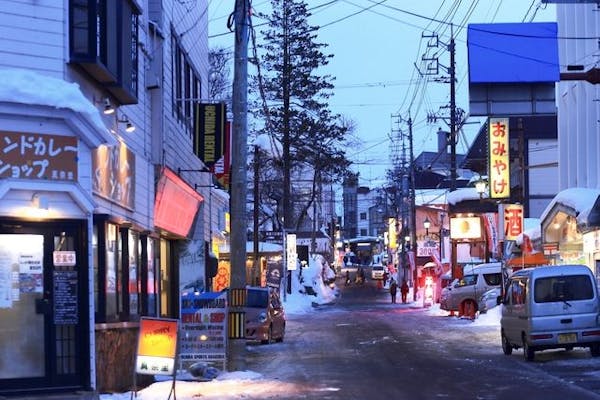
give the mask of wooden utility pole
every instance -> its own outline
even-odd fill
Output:
[[[236,0],[234,13],[235,27],[234,71],[232,101],[233,123],[232,137],[231,188],[230,209],[231,219],[230,254],[231,274],[230,293],[244,289],[246,284],[245,274],[247,231],[246,209],[247,189],[246,165],[247,159],[247,78],[248,48],[250,8],[249,0]],[[228,370],[242,370],[245,366],[244,358],[245,346],[244,339],[228,339],[227,366]],[[235,311],[233,307],[229,311]]]
[[[451,24],[451,37],[448,47],[450,54],[450,65],[448,69],[450,77],[450,139],[451,153],[450,157],[451,171],[450,191],[455,191],[457,188],[457,171],[456,148],[457,143],[456,120],[456,91],[455,50],[455,44],[453,34],[453,27]]]

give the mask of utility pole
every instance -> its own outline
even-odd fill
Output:
[[[455,60],[455,44],[453,34],[453,26],[451,23],[451,36],[448,48],[450,55],[450,65],[448,69],[450,77],[450,135],[451,157],[450,155],[451,176],[450,191],[454,191],[457,189],[456,184],[457,179],[456,150],[457,139],[456,126],[456,93]]]
[[[247,188],[246,164],[247,160],[247,80],[248,48],[250,8],[249,0],[236,0],[234,13],[235,27],[234,31],[235,36],[233,90],[232,97],[233,127],[232,132],[231,197],[230,202],[231,222],[230,255],[231,272],[230,293],[245,289],[245,275],[247,228],[246,210]],[[228,339],[227,366],[229,370],[242,370],[245,365],[244,357],[245,347],[244,339]],[[231,306],[230,312],[237,311]]]
[[[260,270],[259,255],[259,208],[260,204],[259,193],[259,183],[260,161],[260,150],[259,146],[255,144],[254,149],[254,172],[253,195],[254,200],[253,203],[254,208],[253,211],[253,258],[252,281],[251,285],[258,285],[257,278]]]
[[[415,171],[414,162],[413,139],[412,120],[409,113],[409,117],[407,121],[408,127],[409,151],[409,161],[408,168],[410,168],[410,191],[409,195],[410,203],[410,220],[411,240],[412,244],[411,249],[415,261],[416,261],[417,251],[416,218],[415,189]],[[417,297],[417,292],[416,288],[417,284],[417,271],[416,267],[412,270],[413,288],[413,301],[415,301]]]

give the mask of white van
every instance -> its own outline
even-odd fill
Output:
[[[453,282],[442,291],[440,302],[440,308],[447,311],[458,311],[460,315],[465,315],[474,318],[477,311],[480,297],[487,291],[493,288],[502,286],[502,274],[501,263],[497,262],[480,264],[473,266],[465,266],[463,270],[463,277]]]
[[[503,352],[507,355],[512,354],[512,350],[523,347],[526,361],[533,361],[535,351],[557,348],[589,347],[593,357],[600,356],[600,307],[597,284],[592,271],[585,265],[561,265],[559,266],[543,266],[516,271],[509,279],[504,297],[498,300],[502,304],[501,319],[501,335]]]

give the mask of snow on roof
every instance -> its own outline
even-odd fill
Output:
[[[590,211],[596,200],[600,194],[600,190],[584,188],[569,188],[558,193],[548,205],[540,217],[543,222],[557,202],[558,203],[573,208],[577,213],[577,219],[578,223],[582,223],[586,221]]]
[[[454,205],[463,201],[468,200],[480,200],[480,195],[475,188],[471,187],[462,188],[452,191],[447,194],[447,198],[448,204]],[[487,198],[487,194],[483,193],[483,198]]]
[[[58,108],[64,108],[73,110],[75,112],[85,115],[98,130],[106,132],[107,128],[102,120],[98,109],[82,93],[77,83],[69,82],[29,70],[7,68],[5,69],[0,69],[0,76],[2,76],[0,87],[0,102],[8,102],[35,105],[43,105]]]

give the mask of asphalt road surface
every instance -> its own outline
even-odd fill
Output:
[[[288,390],[273,397],[289,399],[387,399],[392,400],[411,399],[470,399],[551,400],[600,399],[600,375],[589,367],[591,361],[600,368],[600,360],[590,358],[589,352],[582,349],[552,354],[536,353],[536,362],[527,363],[517,349],[511,357],[502,354],[500,344],[493,346],[480,338],[498,335],[498,327],[475,327],[459,330],[449,321],[455,317],[433,316],[414,304],[390,304],[390,295],[369,279],[364,285],[344,286],[340,279],[341,294],[336,304],[323,306],[308,314],[288,316],[285,342],[267,345],[247,346],[246,362],[249,370],[260,372],[265,377],[279,380]],[[572,360],[567,368],[560,364],[560,357],[582,358],[582,368],[572,368]]]

